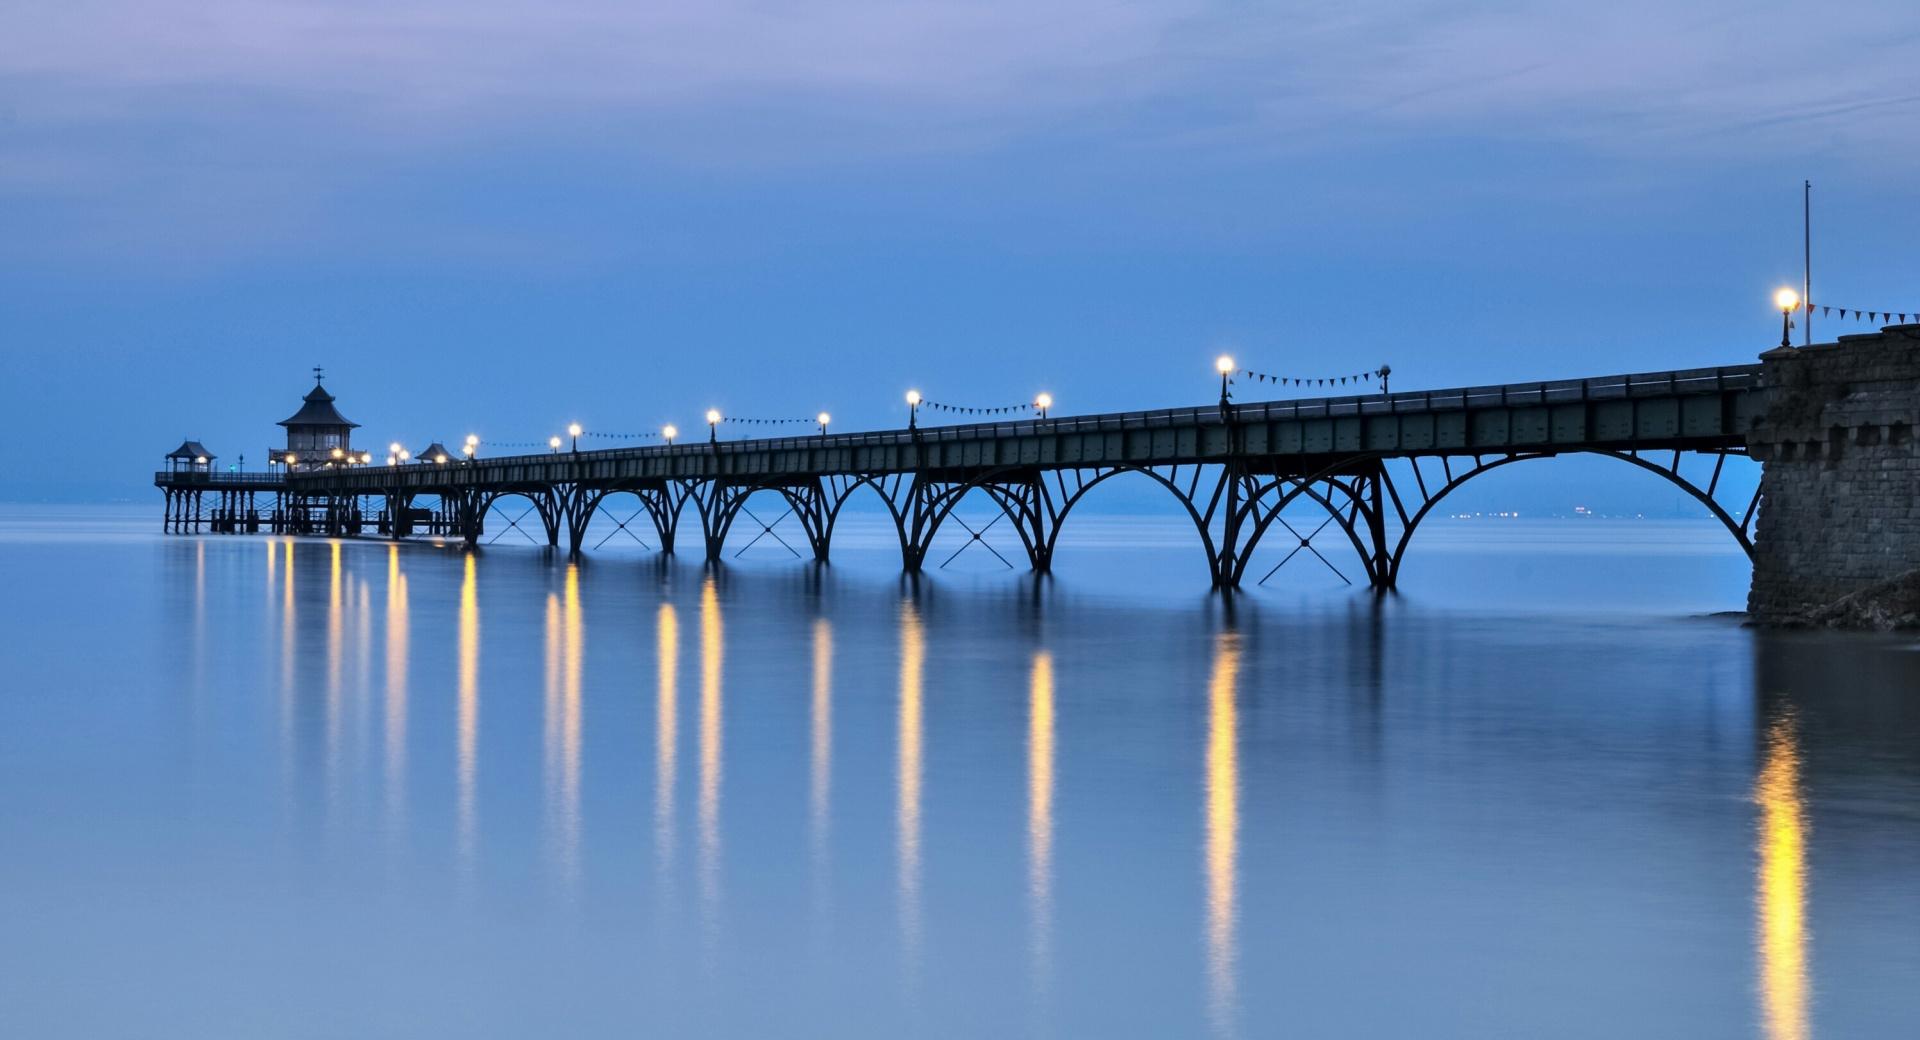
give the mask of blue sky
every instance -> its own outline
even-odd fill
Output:
[[[608,431],[694,425],[708,405],[741,415],[807,415],[826,408],[846,430],[901,423],[908,385],[941,400],[1000,405],[1050,389],[1063,413],[1203,402],[1213,393],[1210,358],[1227,349],[1256,369],[1313,376],[1392,364],[1402,388],[1744,362],[1778,337],[1767,293],[1800,275],[1799,183],[1816,182],[1816,297],[1855,308],[1920,310],[1910,231],[1920,197],[1920,84],[1911,73],[1920,14],[1911,4],[1395,3],[1255,7],[1196,3],[645,5],[588,2],[11,2],[0,52],[0,330],[0,399],[32,450],[9,453],[6,497],[41,501],[144,497],[146,476],[183,434],[256,462],[319,363],[369,442],[542,438],[572,419]]]

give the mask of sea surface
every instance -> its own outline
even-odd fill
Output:
[[[1891,1038],[1920,1036],[1920,654],[1908,638],[1758,633],[1739,624],[1748,565],[1711,521],[1436,520],[1384,600],[1345,584],[1359,567],[1321,542],[1230,602],[1210,593],[1193,532],[1171,517],[1075,517],[1047,580],[1000,564],[1018,549],[997,529],[972,547],[957,530],[918,581],[903,580],[885,524],[850,516],[827,568],[798,560],[743,520],[722,567],[660,557],[607,523],[577,566],[507,531],[475,555],[426,542],[160,535],[158,502],[135,509],[0,509],[0,1030],[5,1037],[1460,1037]]]

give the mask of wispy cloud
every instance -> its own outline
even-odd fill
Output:
[[[530,140],[620,134],[624,149],[670,162],[765,166],[931,151],[981,152],[1034,136],[1075,135],[1093,147],[1164,151],[1171,159],[1323,151],[1396,135],[1543,142],[1602,152],[1737,160],[1776,148],[1782,125],[1798,125],[1832,148],[1912,156],[1910,59],[1892,49],[1920,33],[1920,11],[1907,0],[1851,0],[1810,12],[1803,5],[1639,0],[1528,3],[1462,0],[1263,6],[1193,2],[769,2],[639,3],[602,0],[198,0],[68,0],[14,4],[0,39],[0,194],[53,202],[83,198],[167,224],[155,207],[193,211],[205,239],[271,238],[369,171],[431,160],[447,151]]]

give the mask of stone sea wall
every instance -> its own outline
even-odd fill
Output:
[[[1764,467],[1749,615],[1759,623],[1798,623],[1850,596],[1874,586],[1901,587],[1891,580],[1920,568],[1920,456],[1914,445],[1915,426],[1920,424],[1920,325],[1904,325],[1807,348],[1780,348],[1762,355],[1768,399],[1763,415],[1749,432],[1749,448]],[[1870,606],[1856,601],[1847,616],[1884,616]]]

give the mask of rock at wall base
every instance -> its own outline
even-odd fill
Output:
[[[1920,630],[1920,570],[1914,570],[1849,594],[1825,606],[1808,611],[1788,619],[1783,623],[1788,627],[1840,629],[1870,631]]]

